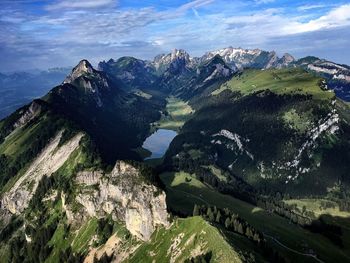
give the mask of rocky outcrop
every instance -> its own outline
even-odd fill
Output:
[[[59,144],[63,131],[60,131],[32,163],[25,173],[19,178],[11,189],[3,195],[0,204],[0,212],[5,220],[14,214],[18,215],[28,207],[29,203],[37,188],[40,181],[44,175],[50,176],[55,172],[66,162],[73,151],[79,147],[79,142],[83,135],[81,132],[60,147]]]
[[[71,83],[76,79],[80,77],[85,74],[93,74],[95,71],[90,63],[86,60],[81,60],[77,66],[73,68],[73,69],[70,75],[67,76],[63,83]]]
[[[166,207],[165,194],[153,185],[144,181],[138,170],[134,167],[122,161],[118,161],[111,173],[105,174],[101,171],[88,171],[80,172],[76,178],[76,182],[79,186],[80,191],[74,200],[83,207],[78,213],[73,213],[66,207],[68,220],[72,223],[91,217],[102,217],[110,213],[114,219],[124,221],[128,230],[134,235],[143,240],[149,240],[157,225],[167,226],[168,224]]]
[[[120,238],[115,234],[109,238],[105,244],[98,248],[91,248],[88,254],[85,258],[83,262],[86,263],[94,263],[95,259],[99,260],[105,255],[109,257],[112,257],[112,263],[122,262],[130,256],[140,245],[141,244],[136,243],[130,246],[127,245],[129,244],[125,244],[125,240],[123,240]]]
[[[152,64],[155,68],[160,74],[167,70],[174,74],[176,73],[177,74],[188,70],[188,68],[191,68],[196,65],[196,62],[194,58],[190,57],[190,56],[185,50],[179,49],[174,49],[171,53],[167,54],[157,55],[152,63]]]
[[[33,119],[41,113],[42,107],[38,102],[34,101],[30,104],[30,106],[25,111],[21,113],[21,117],[15,122],[13,127],[16,128],[24,126],[27,123]]]
[[[111,89],[111,84],[105,73],[95,70],[90,63],[86,60],[82,60],[72,71],[70,75],[67,76],[63,83],[64,84],[70,84],[77,87],[84,88],[85,93],[93,97],[96,102],[97,107],[102,107],[103,103],[102,97],[102,93]]]

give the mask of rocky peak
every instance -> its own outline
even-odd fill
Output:
[[[289,53],[285,53],[281,59],[282,60],[288,63],[294,62],[295,60],[295,58],[291,55]]]
[[[225,62],[230,66],[232,70],[235,70],[250,66],[254,64],[257,57],[261,55],[262,51],[259,49],[252,49],[254,50],[239,48],[228,47],[221,49],[217,50],[208,52],[203,56],[202,55],[201,61],[206,61],[212,58],[216,55],[220,55]]]
[[[290,66],[290,64],[295,62],[295,61],[294,57],[287,53],[286,53],[281,57],[283,58],[278,59],[278,61],[276,63],[275,67],[278,68],[284,68]]]
[[[70,75],[65,79],[63,83],[70,83],[81,76],[87,74],[91,74],[95,73],[95,71],[91,64],[86,60],[84,59],[79,62],[79,64],[75,67],[74,67]]]
[[[172,62],[178,59],[185,59],[183,60],[188,61],[190,60],[190,56],[185,50],[181,49],[174,49],[171,54],[171,60]]]
[[[162,54],[155,57],[153,62],[152,63],[156,70],[165,71],[169,69],[172,73],[181,72],[187,68],[192,66],[193,58],[190,57],[190,56],[185,50],[181,49],[174,49],[171,53],[167,54]]]
[[[206,62],[197,70],[197,74],[201,75],[202,73],[205,77],[204,83],[205,82],[215,79],[228,77],[232,75],[233,71],[225,62],[220,55],[216,54],[213,58]]]

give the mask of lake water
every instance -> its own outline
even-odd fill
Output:
[[[142,146],[144,148],[152,152],[152,156],[145,158],[148,159],[159,158],[163,157],[163,156],[167,150],[170,144],[173,139],[177,134],[176,132],[172,130],[162,129],[158,129],[158,130],[147,138],[144,142]]]

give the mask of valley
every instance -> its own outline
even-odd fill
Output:
[[[190,105],[184,101],[178,98],[171,96],[166,99],[167,103],[164,112],[163,112],[160,120],[152,124],[152,128],[162,129],[166,129],[178,131],[190,117],[193,112],[194,112]]]
[[[0,257],[6,262],[281,262],[350,262],[350,108],[328,84],[330,76],[317,73],[314,65],[323,66],[319,60],[296,60],[288,54],[279,59],[274,52],[228,48],[204,54],[201,58],[191,57],[185,50],[175,50],[171,53],[159,55],[152,62],[126,56],[101,62],[96,70],[87,60],[81,60],[66,78],[44,96],[19,109],[0,122]]]

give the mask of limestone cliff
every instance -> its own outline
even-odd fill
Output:
[[[27,208],[32,197],[35,192],[40,181],[44,175],[49,176],[55,172],[66,162],[73,151],[79,147],[79,142],[83,135],[81,132],[60,147],[59,144],[63,131],[60,131],[43,150],[36,158],[25,172],[15,183],[8,192],[4,193],[0,201],[0,214],[2,215],[2,219],[9,219],[10,216],[14,214],[18,215]]]
[[[143,240],[149,240],[153,232],[158,225],[168,226],[165,193],[159,190],[158,188],[142,179],[142,176],[136,168],[123,161],[117,161],[117,162],[111,173],[104,173],[101,171],[85,171],[78,173],[76,178],[77,188],[79,191],[75,198],[75,202],[80,204],[81,210],[74,212],[71,211],[69,204],[65,204],[66,213],[69,221],[72,223],[82,221],[89,217],[102,217],[110,213],[114,219],[124,221],[128,230],[134,235]]]

